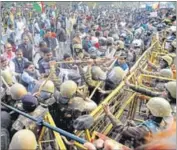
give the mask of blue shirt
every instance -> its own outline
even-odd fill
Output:
[[[39,63],[39,70],[40,74],[44,74],[44,73],[49,75],[50,73],[50,67],[49,62],[44,59],[42,59]],[[59,70],[60,69],[56,68],[56,73],[57,77],[59,74]],[[56,58],[52,58],[51,61],[57,61],[57,59]]]
[[[22,76],[21,77],[22,81],[26,83],[27,85],[28,83],[27,90],[28,92],[32,92],[32,91],[35,86],[35,79],[28,74],[27,72],[23,72]]]
[[[128,67],[127,63],[120,64],[117,60],[114,66],[117,67],[117,66],[121,67],[124,71],[129,69],[129,65]]]

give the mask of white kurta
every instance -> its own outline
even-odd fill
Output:
[[[16,36],[16,40],[22,41],[21,40],[22,33],[24,32],[24,30],[25,24],[21,21],[19,21],[15,24],[17,24]]]

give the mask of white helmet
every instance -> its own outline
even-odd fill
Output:
[[[160,71],[160,75],[163,77],[169,78],[173,78],[173,73],[171,69],[161,69]]]
[[[172,33],[176,33],[176,26],[171,26],[170,29]]]
[[[25,149],[36,150],[37,146],[37,143],[36,138],[33,132],[27,129],[22,129],[24,130],[18,130],[20,131],[16,132],[12,138],[11,142],[9,146],[9,150],[15,150],[13,149],[23,150]]]
[[[137,39],[132,42],[132,43],[134,47],[140,47],[141,45],[141,40],[137,40]]]
[[[146,105],[147,107],[150,111],[153,116],[158,117],[167,117],[171,116],[171,114],[172,110],[170,105],[168,101],[166,99],[159,97],[154,97],[150,99]]]
[[[175,81],[171,81],[165,84],[166,89],[169,91],[169,92],[172,98],[176,99],[176,82]]]

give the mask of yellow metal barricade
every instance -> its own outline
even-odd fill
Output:
[[[154,87],[150,87],[150,83],[155,82],[155,80],[156,80],[160,81],[158,82],[163,81],[164,84],[170,81],[175,81],[175,79],[162,77],[150,75],[142,74],[138,77],[138,85],[142,87],[146,87],[145,88],[153,90],[153,91],[157,89]]]
[[[111,93],[107,96],[105,100],[92,112],[91,111],[91,116],[93,116],[94,120],[95,120],[93,125],[89,130],[91,134],[95,131],[100,132],[105,134],[105,135],[111,130],[112,126],[106,119],[103,111],[102,104],[108,104],[110,105],[112,109],[112,113],[116,116],[121,117],[123,113],[126,108],[125,107],[129,105],[132,101],[130,100],[132,100],[131,96],[133,96],[134,92],[130,90],[126,90],[126,87],[124,81],[122,81],[118,87]],[[130,75],[126,78],[129,80],[134,83],[136,80],[137,82],[137,75],[138,77],[141,73],[138,70],[137,68],[141,67],[145,67],[146,65],[147,60],[150,58],[150,54],[152,51],[156,43],[156,41],[150,48],[145,51],[143,55],[142,55],[131,69],[130,71]],[[82,137],[86,137],[86,133],[83,131],[76,131],[75,134]]]
[[[159,64],[161,57],[166,55],[166,53],[152,52],[149,59],[150,62],[157,66],[161,65]],[[175,64],[172,64],[171,69],[173,73],[173,79],[176,79],[176,69]],[[147,65],[143,68],[148,71],[152,71],[152,67],[151,67]]]
[[[126,121],[129,120],[133,120],[138,123],[139,123],[143,122],[144,118],[140,115],[142,115],[141,108],[141,104],[143,103],[141,102],[146,103],[146,99],[149,99],[149,97],[142,98],[142,95],[135,93],[122,105],[122,107],[115,115],[115,117],[119,120],[124,124],[126,124]],[[113,127],[111,123],[105,131],[104,134],[108,136],[113,139],[116,139],[118,133],[115,130],[117,129]]]
[[[39,148],[42,150],[42,149],[46,149],[47,147],[47,149],[60,150],[66,150],[66,147],[60,135],[60,134],[45,127],[42,127],[42,129],[40,135],[38,139]],[[44,119],[45,119],[45,121],[49,123],[53,126],[56,127],[56,126],[50,114],[51,113],[47,113]]]
[[[154,63],[155,64],[159,64],[159,61],[160,57],[164,56],[165,54],[166,56],[166,53],[154,52],[152,52],[151,55],[150,59],[149,57],[150,62]]]
[[[102,104],[109,104],[109,105],[114,116],[122,122],[124,123],[128,119],[132,119],[138,122],[142,122],[143,118],[140,117],[142,101],[145,103],[150,97],[144,96],[133,91],[128,89],[125,85],[124,81],[122,81],[118,87],[110,94],[103,101],[90,115],[94,117],[94,122],[93,126],[89,129],[89,133],[82,131],[76,131],[75,134],[79,136],[84,137],[88,139],[89,135],[93,135],[96,132],[103,133],[104,135],[108,135],[110,138],[115,139],[114,135],[113,134],[113,127],[109,120],[105,115],[103,111]],[[129,82],[137,85],[141,84],[142,80],[148,75],[141,75],[141,71],[137,68],[141,68],[149,70],[148,68],[147,61],[152,59],[155,63],[155,58],[160,55],[164,55],[165,53],[157,51],[156,51],[159,47],[159,42],[158,42],[156,37],[155,36],[152,46],[146,50],[143,54],[137,61],[130,71],[130,75],[125,79],[129,81]],[[153,78],[157,78],[152,76],[148,76],[149,78],[147,79],[151,80]],[[167,80],[171,80],[173,79],[169,79]]]
[[[146,103],[150,97],[140,94],[128,89],[127,88],[123,80],[118,87],[110,94],[103,101],[90,115],[94,117],[94,122],[93,126],[89,129],[89,134],[88,132],[80,131],[76,131],[75,134],[79,136],[84,137],[87,139],[90,139],[90,135],[92,135],[92,139],[93,141],[94,134],[97,133],[101,133],[108,136],[112,139],[115,139],[117,135],[115,134],[114,133],[114,129],[111,123],[107,117],[105,115],[102,106],[102,104],[109,104],[111,111],[115,117],[123,123],[125,123],[127,119],[133,120],[137,122],[142,122],[144,118],[141,116],[146,114],[141,111],[141,109],[143,104],[147,104]],[[151,81],[155,79],[168,81],[172,81],[175,79],[164,78],[162,77],[142,74],[140,70],[138,69],[141,68],[149,71],[152,69],[148,67],[147,62],[148,60],[156,64],[160,63],[159,62],[157,58],[159,58],[167,53],[168,52],[164,50],[164,45],[166,41],[165,41],[161,44],[159,40],[157,35],[152,38],[153,39],[151,47],[146,50],[143,54],[137,61],[133,67],[131,68],[130,73],[126,79],[127,80],[131,83],[136,85],[145,87],[145,86],[142,81],[144,80]],[[153,90],[155,89],[148,87]]]

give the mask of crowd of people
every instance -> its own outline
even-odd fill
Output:
[[[22,111],[34,117],[40,117],[44,118],[49,111],[57,127],[74,134],[75,127],[74,123],[78,117],[88,114],[97,108],[98,105],[122,82],[125,77],[129,75],[130,70],[145,51],[150,47],[153,42],[153,37],[159,34],[159,43],[162,45],[166,39],[164,49],[168,52],[159,59],[158,66],[148,60],[147,65],[154,69],[150,72],[140,67],[141,73],[173,79],[176,78],[174,73],[175,69],[176,45],[176,17],[175,10],[170,8],[156,9],[157,16],[151,16],[151,12],[145,9],[119,8],[112,6],[102,6],[92,9],[85,4],[75,5],[71,7],[57,9],[45,6],[43,12],[34,12],[30,7],[28,11],[24,11],[23,6],[19,8],[17,2],[9,8],[3,8],[3,13],[2,24],[4,28],[3,33],[0,61],[1,67],[1,78],[2,82],[1,91],[1,96],[2,102]],[[162,131],[171,129],[175,121],[173,115],[176,114],[176,81],[171,81],[167,82],[157,81],[149,83],[151,87],[155,87],[158,91],[153,91],[134,85],[125,80],[128,89],[129,88],[134,91],[151,97],[146,105],[148,110],[148,119],[138,125],[130,121],[128,126],[120,124],[111,112],[108,105],[103,105],[104,112],[115,128],[119,128],[121,135],[120,139],[113,139],[122,144],[130,146],[126,143],[131,143],[131,147],[135,148],[140,147],[145,149],[150,145],[144,146],[148,134],[154,134]],[[23,150],[27,148],[36,150],[38,146],[37,140],[42,129],[31,120],[7,108],[1,102],[1,149],[5,150],[7,149],[11,150],[16,149]],[[113,150],[115,147],[111,140],[103,141],[100,140],[97,144],[89,143],[84,144],[89,150],[98,149]],[[48,145],[42,149],[54,149],[52,145]],[[164,30],[165,34],[161,35]],[[165,125],[161,126],[165,121]],[[172,148],[177,147],[173,145]]]

